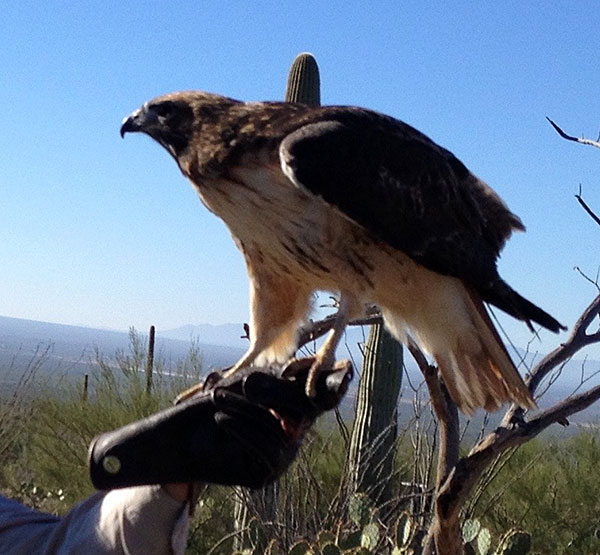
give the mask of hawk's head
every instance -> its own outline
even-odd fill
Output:
[[[221,96],[199,91],[188,91],[164,95],[147,102],[140,108],[124,119],[120,131],[122,137],[128,132],[142,132],[150,136],[160,144],[179,162],[181,157],[189,147],[194,137],[201,129],[204,124],[216,122],[225,109],[237,101]]]

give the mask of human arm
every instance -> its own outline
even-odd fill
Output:
[[[59,554],[106,555],[167,554],[182,555],[185,551],[189,511],[186,503],[173,498],[163,486],[141,486],[96,493],[74,506],[68,513],[61,517],[37,511],[11,500],[0,497],[0,552],[15,555],[49,555]]]

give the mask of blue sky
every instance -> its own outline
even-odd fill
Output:
[[[305,50],[315,54],[321,70],[323,104],[356,104],[382,111],[412,124],[457,155],[474,172],[493,186],[527,225],[528,232],[512,238],[499,261],[500,272],[517,290],[570,325],[596,292],[572,268],[577,265],[593,276],[598,268],[599,231],[572,197],[581,183],[585,200],[600,210],[599,151],[560,140],[544,119],[548,115],[570,132],[596,138],[600,121],[600,75],[596,45],[600,26],[599,4],[591,1],[437,2],[158,2],[41,2],[4,0],[0,7],[0,100],[2,107],[0,201],[0,315],[122,329],[129,327],[167,329],[190,323],[240,322],[247,319],[247,280],[242,260],[222,223],[204,209],[168,155],[144,136],[130,136],[123,142],[117,133],[122,118],[146,100],[163,93],[183,89],[203,89],[245,100],[282,99],[288,67],[296,54]],[[529,336],[524,325],[501,319],[514,341],[523,346]],[[542,334],[548,349],[558,339]]]

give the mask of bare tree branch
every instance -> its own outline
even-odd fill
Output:
[[[576,142],[582,144],[589,145],[600,149],[600,142],[589,139],[575,137],[567,134],[552,120],[547,117],[546,118],[556,131],[561,137],[567,140]]]
[[[455,470],[444,485],[440,497],[446,497],[449,501],[453,497],[452,501],[445,508],[448,513],[455,504],[457,499],[466,497],[471,487],[479,477],[481,473],[495,457],[507,448],[517,446],[528,441],[536,436],[550,425],[558,422],[588,407],[600,398],[600,386],[596,386],[588,391],[567,399],[560,403],[543,411],[531,420],[509,428],[501,426],[476,445],[468,455],[460,460]]]
[[[594,320],[600,313],[600,293],[587,307],[576,322],[567,341],[562,344],[540,361],[525,380],[533,396],[536,389],[541,381],[548,373],[552,368],[571,358],[577,352],[586,346],[596,342],[600,341],[600,330],[593,333],[587,333],[589,328]]]
[[[413,341],[409,339],[408,349],[422,372],[428,388],[433,409],[440,426],[439,431],[440,442],[438,456],[437,481],[438,487],[445,480],[451,470],[459,460],[459,446],[460,440],[458,411],[456,405],[451,399],[447,389],[439,376],[437,367],[429,364],[424,354]]]
[[[600,385],[589,391],[569,399],[541,413],[535,418],[511,429],[500,427],[476,446],[469,455],[460,459],[446,481],[438,491],[436,502],[436,518],[432,526],[438,555],[462,553],[462,546],[457,551],[456,540],[460,535],[458,528],[460,512],[466,499],[486,468],[506,449],[523,444],[536,436],[550,425],[565,419],[571,415],[585,409],[600,398]]]
[[[595,278],[593,279],[584,272],[583,272],[579,266],[574,266],[574,270],[578,272],[582,277],[596,288],[596,290],[600,291],[599,278],[600,267],[599,267]]]
[[[554,121],[547,117],[546,118],[560,136],[565,139],[571,141],[576,142],[580,144],[589,145],[600,149],[600,139],[595,141],[593,140],[571,136],[565,133]],[[600,219],[581,197],[581,188],[578,195],[574,195],[579,203],[595,222],[600,226]]]
[[[407,347],[422,372],[429,391],[431,401],[438,424],[438,432],[439,444],[437,456],[436,491],[439,491],[459,461],[460,434],[458,409],[439,375],[437,367],[429,364],[419,347],[410,339]],[[452,522],[442,522],[439,517],[439,512],[436,508],[434,521],[429,530],[424,547],[424,553],[433,553],[434,541],[438,552],[442,552],[439,543],[448,549],[448,553],[462,553],[462,542],[460,534],[458,517]]]
[[[336,314],[332,314],[318,321],[312,321],[302,328],[299,335],[298,348],[299,349],[309,343],[318,339],[327,333],[334,325]],[[372,312],[363,318],[351,321],[348,325],[353,326],[371,325],[384,323],[378,311],[374,310]]]
[[[459,553],[456,543],[460,537],[459,526],[460,512],[467,498],[483,473],[495,459],[508,449],[522,444],[530,440],[552,424],[565,422],[568,417],[583,410],[600,399],[600,385],[580,394],[572,396],[553,406],[544,410],[528,421],[524,420],[522,411],[514,406],[507,411],[500,427],[477,443],[468,455],[460,459],[437,490],[434,520],[429,533],[434,536],[437,555]],[[525,380],[533,394],[541,380],[556,366],[571,358],[575,353],[587,345],[600,341],[600,330],[589,334],[588,330],[594,319],[600,315],[600,295],[598,295],[585,310],[576,323],[568,340],[540,361]]]
[[[592,219],[599,225],[600,225],[600,217],[598,217],[595,213],[587,204],[583,199],[581,195],[581,189],[579,193],[575,195],[575,197],[579,203]]]
[[[575,324],[567,341],[563,343],[539,361],[525,380],[530,392],[534,395],[539,385],[546,376],[556,367],[572,358],[576,353],[586,346],[600,341],[600,329],[594,333],[586,333],[594,319],[600,315],[600,293],[583,312]],[[507,412],[502,421],[502,426],[507,426],[516,420],[521,420],[523,416],[523,411],[514,405]]]

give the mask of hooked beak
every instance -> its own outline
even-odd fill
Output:
[[[147,135],[166,149],[175,159],[187,148],[193,122],[193,109],[183,102],[177,103],[167,100],[163,101],[146,103],[123,120],[120,130],[122,139],[126,133],[140,132]]]
[[[149,113],[144,106],[135,111],[130,115],[123,120],[120,130],[120,134],[123,139],[125,133],[130,132],[137,132],[144,131],[149,122]]]

